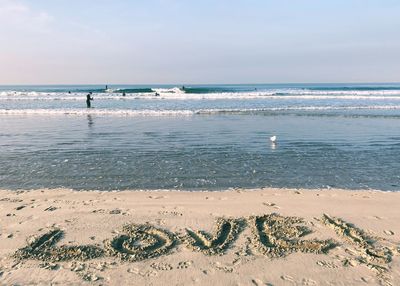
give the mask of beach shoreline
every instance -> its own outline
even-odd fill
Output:
[[[400,233],[399,210],[400,194],[395,192],[342,190],[332,189],[264,189],[189,192],[185,191],[76,191],[65,189],[47,189],[23,191],[0,190],[1,244],[0,283],[5,285],[16,284],[40,284],[143,285],[184,285],[331,285],[396,285],[400,283],[400,264],[399,253]]]

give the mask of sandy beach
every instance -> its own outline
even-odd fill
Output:
[[[108,286],[191,286],[346,286],[357,285],[400,286],[400,36],[400,1],[188,1],[174,0],[162,1],[0,0],[0,131],[0,286],[73,285]]]
[[[372,191],[267,189],[247,190],[236,189],[220,192],[136,191],[107,192],[91,191],[76,191],[61,189],[28,191],[0,191],[1,242],[0,281],[1,285],[74,285],[78,284],[99,285],[327,285],[400,285],[400,261],[399,257],[400,225],[400,193]]]

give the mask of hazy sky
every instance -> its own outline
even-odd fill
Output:
[[[0,0],[0,84],[148,83],[270,83],[293,82],[400,82],[400,0],[257,0],[35,0]]]

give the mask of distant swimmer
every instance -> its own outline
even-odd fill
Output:
[[[91,91],[88,95],[87,93],[87,101],[86,99],[87,108],[91,108],[91,100],[95,99],[92,97],[91,98],[92,93]]]
[[[125,98],[126,94],[125,91],[124,93],[123,91],[122,96],[124,96]]]
[[[161,95],[157,92],[156,91],[155,96],[159,96]]]
[[[185,86],[181,86],[183,87],[180,89],[185,90]]]
[[[68,94],[71,94],[71,91],[68,91]]]

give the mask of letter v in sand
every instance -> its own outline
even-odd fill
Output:
[[[210,234],[204,231],[194,231],[190,229],[186,229],[187,232],[188,233],[181,238],[184,244],[190,249],[195,251],[199,251],[207,255],[222,255],[237,238],[240,233],[243,229],[245,225],[244,220],[240,219],[234,219],[218,218],[216,221],[214,233]]]

